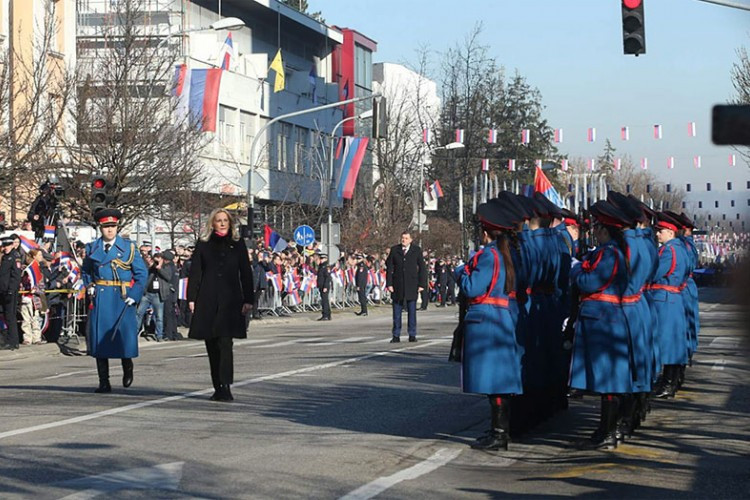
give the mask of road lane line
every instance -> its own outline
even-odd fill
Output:
[[[731,349],[739,347],[740,339],[735,338],[731,337],[715,337],[711,342],[708,347],[711,348],[718,348]]]
[[[318,337],[314,338],[303,338],[285,341],[279,342],[271,344],[256,346],[257,349],[261,349],[277,347],[287,346],[295,344],[303,344],[325,339],[325,337]]]
[[[347,343],[357,343],[364,340],[374,338],[371,336],[359,336],[355,337],[352,337],[336,340],[324,342],[320,342],[310,343],[310,345],[315,347],[322,346],[327,346],[340,344]]]
[[[214,392],[214,387],[210,388],[127,405],[57,421],[8,431],[0,432],[0,440],[6,438],[69,425],[123,413],[129,411],[167,403],[193,397],[201,396]],[[382,351],[308,367],[244,380],[234,384],[235,387],[239,387],[288,377],[302,373],[307,373],[357,362],[394,353],[430,347],[443,342],[438,340],[416,345],[411,345],[387,351]]]
[[[724,369],[726,362],[723,358],[716,361],[715,362],[712,368],[712,370],[719,371],[725,370]]]
[[[96,373],[97,370],[82,370],[80,371],[68,372],[52,376],[44,377],[43,380],[48,380],[62,378],[81,374]]]
[[[368,500],[378,495],[397,484],[407,480],[412,480],[429,473],[445,465],[454,459],[461,453],[462,449],[456,449],[442,448],[426,460],[406,469],[389,476],[379,478],[355,490],[340,498],[340,500]]]

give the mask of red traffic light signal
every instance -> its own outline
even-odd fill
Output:
[[[622,0],[621,8],[622,12],[623,46],[625,55],[638,55],[646,53],[645,46],[645,38],[644,7],[643,0]]]
[[[102,189],[106,187],[106,180],[101,178],[98,178],[93,181],[93,188],[96,189]]]
[[[102,177],[94,177],[91,181],[91,196],[90,203],[91,213],[94,214],[101,209],[106,208],[108,200],[108,194],[109,184],[106,178]]]

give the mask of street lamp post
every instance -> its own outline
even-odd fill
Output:
[[[420,176],[418,192],[418,214],[417,218],[418,234],[418,245],[422,247],[422,242],[421,238],[422,234],[422,222],[424,206],[424,195],[423,191],[424,187],[424,160],[420,164]],[[442,146],[438,146],[430,149],[428,153],[430,156],[435,152],[441,150],[446,150],[461,149],[465,147],[463,143],[459,142],[453,142]]]
[[[159,49],[171,39],[175,36],[181,36],[190,33],[202,31],[209,31],[232,30],[241,28],[245,26],[245,22],[240,19],[235,17],[223,18],[207,27],[191,28],[167,34],[165,38],[160,41],[156,48]]]

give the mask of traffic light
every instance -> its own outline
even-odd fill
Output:
[[[643,0],[621,0],[622,4],[622,16],[623,36],[624,54],[627,55],[631,54],[636,56],[646,53],[645,44],[645,33]]]
[[[92,179],[91,184],[91,198],[90,207],[92,215],[94,215],[100,210],[106,208],[107,203],[109,183],[106,178],[97,176]]]
[[[243,238],[252,239],[258,237],[262,237],[264,234],[264,229],[265,223],[260,216],[260,212],[255,211],[254,207],[248,207],[248,223],[241,226],[241,234]]]
[[[371,135],[372,139],[387,138],[387,125],[386,104],[386,100],[384,97],[381,97],[373,99],[372,131]]]

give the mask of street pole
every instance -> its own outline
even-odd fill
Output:
[[[278,121],[315,112],[365,100],[381,97],[382,93],[374,93],[370,95],[339,101],[294,112],[281,115],[268,121],[256,134],[251,144],[250,153],[250,166],[247,172],[248,177],[247,186],[247,216],[252,236],[254,237],[253,226],[252,228],[255,199],[253,192],[253,174],[256,168],[255,150],[259,140],[269,127]]]
[[[331,258],[332,234],[332,221],[334,186],[334,146],[337,129],[346,122],[356,119],[359,116],[354,116],[345,118],[337,123],[331,134],[331,143],[329,149],[329,176],[328,209],[328,219],[327,217],[328,231],[326,245],[326,253],[329,258],[329,263]]]

